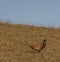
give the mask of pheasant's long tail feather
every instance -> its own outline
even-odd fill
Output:
[[[30,48],[34,49],[35,47],[33,45],[29,45]]]

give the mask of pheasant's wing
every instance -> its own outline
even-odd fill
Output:
[[[42,48],[42,44],[38,45],[35,47],[35,49],[40,50]]]

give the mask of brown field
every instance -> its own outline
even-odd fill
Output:
[[[21,25],[15,25],[4,23],[0,23],[0,62],[60,62],[60,28],[53,28],[41,27],[31,26],[25,25],[19,24]],[[45,48],[39,53],[35,52],[33,54],[33,50],[27,45],[32,44],[36,45],[41,43],[42,43],[42,42],[46,37],[47,41],[47,44]]]

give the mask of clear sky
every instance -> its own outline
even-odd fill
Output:
[[[60,0],[0,0],[0,20],[9,20],[14,23],[22,23],[36,25],[50,26],[60,26]]]

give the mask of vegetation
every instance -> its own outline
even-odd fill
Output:
[[[0,23],[0,62],[60,62],[60,28],[55,28],[41,27],[31,26],[19,24],[11,25],[13,24],[4,23]],[[37,51],[33,52],[33,50],[27,45],[32,44],[36,45],[41,43],[43,43],[41,42],[45,39],[47,39],[47,44],[45,48],[39,53],[35,52]]]

